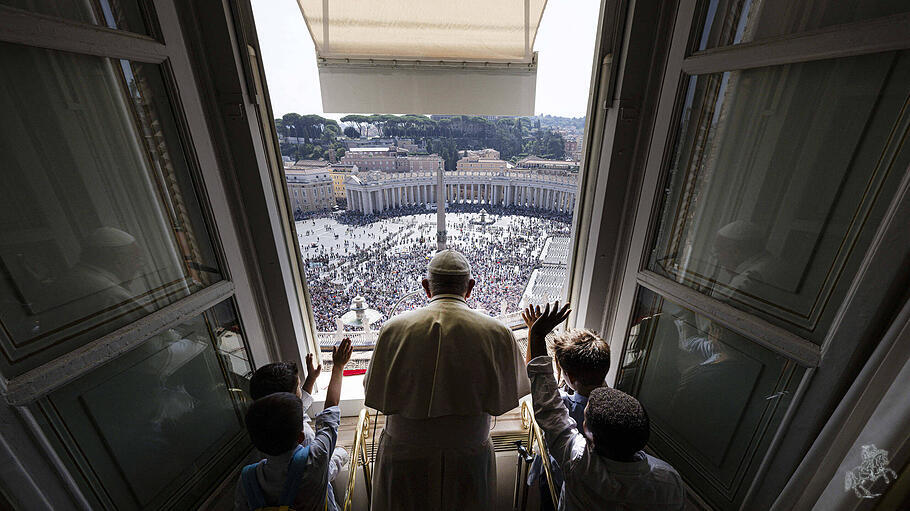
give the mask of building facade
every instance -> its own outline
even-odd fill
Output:
[[[484,148],[486,149],[474,150],[467,150],[461,151],[461,155],[466,158],[475,158],[496,159],[500,159],[501,155],[499,151],[491,148]]]
[[[330,168],[330,173],[332,180],[333,193],[336,200],[345,200],[346,196],[345,191],[345,181],[351,173],[358,170],[358,166],[339,163],[337,164],[333,164]]]
[[[494,171],[445,172],[444,178],[446,203],[474,203],[504,206],[517,206],[569,213],[575,209],[577,179],[576,175],[560,176],[528,172],[508,171],[504,172]],[[349,210],[370,214],[409,205],[436,204],[437,176],[436,172],[402,173],[393,174],[377,172],[353,173],[346,181],[346,196]]]
[[[567,160],[552,160],[532,156],[522,159],[517,162],[516,167],[520,169],[534,170],[543,173],[577,173],[579,169],[579,162]]]
[[[332,209],[336,203],[331,169],[327,167],[316,169],[300,169],[291,167],[285,169],[285,173],[292,212],[298,214],[313,211]]]
[[[444,169],[444,160],[436,154],[428,155],[398,157],[396,171],[399,172],[435,172],[440,169]]]
[[[356,166],[360,171],[365,172],[377,171],[390,173],[399,172],[431,172],[443,167],[445,161],[436,154],[428,155],[410,156],[408,150],[398,147],[385,147],[374,146],[370,147],[356,147],[348,150],[341,160],[342,164]]]
[[[456,170],[460,172],[505,172],[509,167],[508,162],[497,158],[482,158],[475,156],[469,156],[464,158],[459,159],[456,164]]]
[[[349,149],[341,159],[340,163],[347,165],[356,165],[361,171],[366,172],[372,171],[395,172],[397,163],[398,151],[395,147],[381,146],[368,146],[366,147],[357,147]]]

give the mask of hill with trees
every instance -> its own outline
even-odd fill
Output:
[[[299,159],[327,158],[327,151],[335,151],[338,158],[343,155],[344,144],[339,140],[342,134],[352,139],[372,132],[383,138],[409,138],[425,143],[428,153],[438,153],[446,162],[446,168],[454,169],[458,151],[473,149],[493,148],[499,151],[503,159],[515,161],[521,157],[532,155],[555,159],[565,159],[565,139],[555,128],[583,127],[585,118],[570,118],[549,116],[531,117],[499,117],[492,120],[486,117],[461,115],[434,119],[423,115],[353,114],[341,118],[344,129],[335,121],[316,115],[302,115],[290,113],[275,121],[279,134],[293,139],[282,144],[282,154]]]

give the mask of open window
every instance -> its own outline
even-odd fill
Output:
[[[595,6],[551,6],[553,21],[541,2],[486,5],[503,11],[496,24],[481,21],[459,5],[457,16],[442,24],[439,19],[451,5],[436,13],[428,3],[416,11],[369,7],[345,15],[344,6],[323,16],[323,2],[300,2],[301,12],[280,14],[297,16],[295,40],[311,35],[316,44],[299,59],[313,68],[305,73],[285,67],[278,57],[284,46],[260,35],[264,69],[274,92],[290,80],[308,80],[307,85],[315,93],[317,70],[322,100],[309,111],[288,111],[293,98],[272,99],[282,164],[315,338],[328,372],[331,347],[347,335],[354,340],[355,354],[342,395],[355,401],[344,412],[356,413],[363,392],[359,381],[368,365],[378,330],[388,317],[427,302],[420,284],[428,261],[440,244],[466,252],[473,265],[477,285],[469,303],[517,329],[524,327],[519,312],[524,305],[563,298],[567,288],[573,224],[583,160],[586,96],[594,37]],[[386,25],[417,29],[415,47],[369,35]],[[255,5],[259,34],[274,33],[275,6]],[[570,105],[571,116],[533,115],[535,87],[540,105]],[[530,97],[519,94],[510,79],[531,79]],[[564,23],[586,21],[577,35],[566,37]],[[358,75],[338,87],[338,66]],[[481,41],[501,39],[496,53]],[[374,98],[363,91],[379,91],[382,100]],[[433,41],[429,50],[418,45],[419,41]],[[405,82],[387,84],[388,75]],[[419,56],[431,52],[435,61]],[[370,66],[353,57],[369,59]]]

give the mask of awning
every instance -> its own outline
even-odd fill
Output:
[[[324,112],[533,115],[537,64],[533,44],[547,0],[298,0],[316,49]]]

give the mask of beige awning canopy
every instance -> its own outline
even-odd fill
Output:
[[[532,47],[547,0],[298,0],[316,49],[325,112],[484,114],[533,115],[537,62]]]

